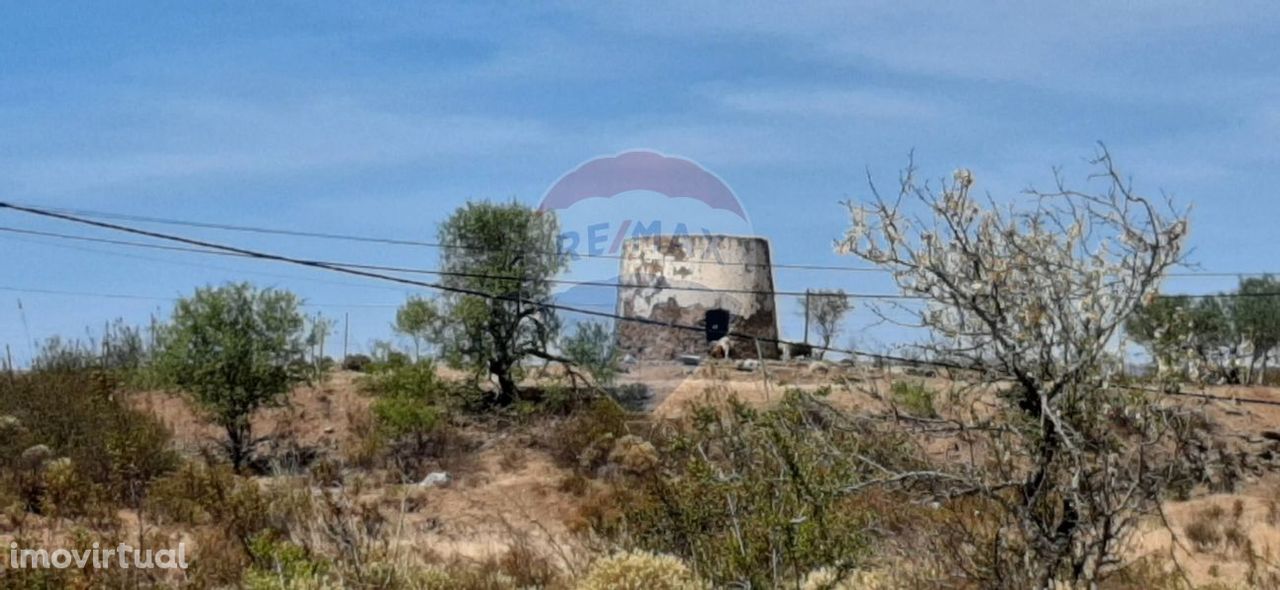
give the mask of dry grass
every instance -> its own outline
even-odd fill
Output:
[[[600,471],[606,464],[641,473],[653,467],[644,446],[626,434],[643,432],[623,416],[582,414],[512,426],[470,423],[459,426],[461,442],[423,468],[451,472],[453,485],[432,489],[414,485],[377,460],[384,452],[367,437],[369,398],[358,393],[354,374],[338,372],[324,385],[296,389],[287,407],[268,410],[255,418],[255,430],[281,441],[268,452],[306,457],[297,468],[251,481],[260,488],[312,496],[340,489],[350,510],[342,517],[348,524],[381,522],[365,545],[377,544],[378,559],[406,575],[432,576],[423,568],[434,567],[452,588],[567,587],[586,574],[593,556],[606,549],[578,533],[589,532],[591,523],[617,518],[617,503],[626,500]],[[1131,549],[1134,580],[1165,579],[1176,561],[1194,583],[1267,588],[1280,546],[1280,477],[1251,482],[1235,494],[1207,495],[1196,489],[1191,500],[1166,505],[1172,533],[1159,522],[1148,522]],[[684,417],[689,403],[734,395],[750,404],[764,406],[781,399],[780,380],[811,390],[835,383],[829,401],[838,408],[865,413],[885,413],[894,376],[871,378],[838,368],[826,376],[811,375],[802,365],[768,367],[772,381],[765,384],[760,373],[737,372],[725,367],[704,367],[690,375],[675,366],[645,366],[625,378],[650,383],[658,395],[656,415],[669,418]],[[205,556],[189,574],[215,585],[236,585],[253,560],[245,556],[243,543],[208,519],[183,519],[124,510],[110,527],[117,532],[145,529],[155,542],[182,538]],[[197,457],[221,436],[179,398],[162,392],[135,393],[130,402],[158,416],[174,431],[176,446],[189,457]],[[1255,433],[1280,423],[1280,409],[1212,402],[1202,405],[1226,433]],[[0,542],[31,533],[50,534],[56,526],[45,517],[8,513],[0,516]],[[1264,388],[1226,388],[1214,392],[1280,400],[1280,392]],[[910,537],[919,529],[880,523],[906,547],[920,545]],[[318,518],[304,536],[333,536]],[[942,392],[949,386],[939,378],[911,378]],[[841,386],[846,378],[886,396]],[[926,450],[942,459],[954,450],[940,446]],[[271,495],[276,509],[288,512],[286,498]],[[927,567],[907,560],[900,567]]]

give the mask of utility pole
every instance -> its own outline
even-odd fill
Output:
[[[811,310],[811,300],[810,289],[806,288],[805,292],[804,307],[804,343],[809,344],[809,330]]]
[[[344,312],[344,327],[343,350],[342,362],[344,362],[348,356],[349,321],[349,312]]]
[[[325,344],[327,333],[329,328],[328,324],[322,323],[325,321],[322,316],[318,313],[318,322],[321,326],[319,333],[319,361],[322,362],[325,356]]]

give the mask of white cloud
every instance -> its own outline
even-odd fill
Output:
[[[905,93],[876,89],[839,89],[829,88],[808,90],[783,88],[768,88],[755,90],[731,90],[706,93],[721,104],[737,111],[760,114],[831,118],[890,119],[933,119],[942,115],[945,109],[941,102]]]
[[[1187,85],[1167,68],[1143,68],[1142,59],[1170,58],[1192,41],[1229,42],[1245,27],[1260,29],[1280,23],[1280,5],[1260,0],[1244,0],[1226,5],[1188,0],[1119,2],[1098,0],[1062,3],[968,2],[833,1],[801,4],[729,1],[694,3],[658,0],[644,3],[590,5],[589,13],[604,26],[696,42],[729,38],[771,44],[775,50],[830,64],[875,65],[902,74],[955,80],[1015,82],[1060,92],[1149,99],[1171,96],[1168,91]],[[1195,75],[1226,79],[1221,73],[1198,68]],[[1164,65],[1177,66],[1176,58]]]
[[[239,101],[210,99],[162,101],[150,106],[154,115],[144,127],[132,131],[141,136],[154,136],[161,147],[117,153],[100,151],[85,155],[8,159],[9,181],[22,190],[46,194],[73,193],[119,185],[170,180],[194,180],[210,176],[283,175],[345,167],[382,166],[441,158],[489,155],[531,149],[549,140],[552,132],[547,125],[529,119],[436,113],[411,113],[380,110],[350,99],[314,99],[293,103],[262,104]]]

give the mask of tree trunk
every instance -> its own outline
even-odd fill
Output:
[[[226,424],[225,429],[228,437],[227,446],[228,456],[236,473],[241,472],[251,458],[252,452],[251,446],[252,434],[251,426],[246,418],[245,420],[236,420]]]
[[[497,399],[498,403],[505,405],[517,400],[519,396],[518,387],[511,374],[513,363],[503,360],[490,361],[490,371],[498,379],[499,385],[499,390]]]

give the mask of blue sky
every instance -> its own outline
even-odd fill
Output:
[[[866,170],[890,183],[912,148],[923,171],[941,176],[962,165],[973,170],[981,187],[999,196],[1048,181],[1054,164],[1076,178],[1100,139],[1145,193],[1167,192],[1193,210],[1193,261],[1210,271],[1280,271],[1272,241],[1280,203],[1270,187],[1280,154],[1280,8],[1270,2],[1074,2],[1030,7],[1025,3],[834,2],[804,4],[659,2],[510,4],[193,3],[13,3],[0,19],[0,193],[5,199],[41,205],[417,239],[432,239],[438,221],[470,198],[537,200],[561,174],[593,156],[642,147],[694,159],[732,186],[781,263],[854,264],[831,253],[830,241],[845,229],[839,199],[864,196]],[[405,288],[275,265],[0,236],[0,287],[125,294],[157,299],[111,299],[0,291],[0,338],[24,358],[28,336],[77,335],[115,316],[138,322],[197,285],[240,278],[296,290],[331,318],[350,312],[353,349],[383,336]],[[417,266],[434,266],[434,251],[189,231],[185,233],[309,256]],[[779,289],[839,286],[851,291],[891,292],[883,276],[778,270]],[[856,312],[849,329],[866,346],[886,345],[893,336]],[[1231,287],[1231,279],[1179,279],[1168,290],[1205,293]],[[83,232],[9,213],[0,213],[2,226]],[[783,331],[795,337],[799,322],[786,311]]]

